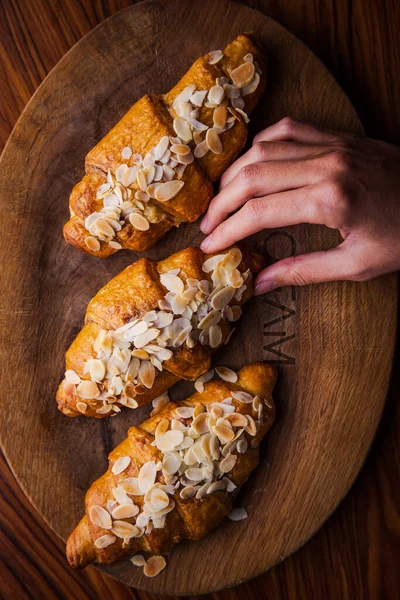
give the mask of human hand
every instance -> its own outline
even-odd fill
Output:
[[[200,247],[205,253],[215,253],[258,231],[302,223],[322,224],[339,230],[344,241],[334,249],[285,258],[268,267],[259,274],[255,283],[255,294],[262,294],[281,286],[300,285],[336,280],[364,281],[400,268],[400,149],[387,143],[326,130],[286,118],[255,135],[251,149],[232,164],[222,177],[219,192],[213,199],[201,224],[202,232],[209,234]]]

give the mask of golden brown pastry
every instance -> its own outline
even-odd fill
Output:
[[[258,463],[260,442],[274,421],[275,411],[271,395],[277,377],[274,367],[260,363],[244,366],[236,373],[227,369],[220,372],[231,382],[214,380],[204,385],[204,391],[195,393],[182,402],[166,404],[158,413],[137,427],[130,428],[126,439],[109,455],[109,467],[105,474],[92,484],[85,497],[85,515],[67,540],[67,557],[73,568],[83,567],[94,561],[101,563],[110,563],[138,552],[166,553],[182,539],[199,539],[205,536],[229,514],[235,497]]]
[[[147,95],[140,99],[99,143],[88,153],[85,163],[86,175],[73,189],[70,199],[71,218],[64,227],[64,237],[68,243],[98,257],[107,257],[122,248],[140,251],[150,248],[173,226],[179,226],[181,222],[193,222],[205,211],[213,195],[211,182],[218,179],[241,151],[246,141],[248,116],[265,90],[265,58],[253,41],[248,36],[240,35],[222,51],[211,52],[197,60],[177,85],[167,95]]]
[[[115,277],[98,292],[88,305],[84,326],[66,353],[66,372],[57,392],[58,407],[67,416],[85,416],[101,418],[115,415],[122,406],[136,408],[156,398],[181,379],[195,380],[210,369],[210,352],[228,341],[231,331],[231,326],[241,315],[241,305],[251,297],[253,292],[253,275],[262,269],[262,258],[242,245],[234,247],[217,255],[206,257],[199,248],[187,248],[157,263],[146,258],[139,259]]]

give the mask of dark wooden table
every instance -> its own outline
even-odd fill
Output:
[[[353,488],[332,517],[305,547],[263,576],[239,587],[209,596],[219,600],[276,599],[400,599],[400,402],[400,357],[398,348],[393,371],[392,383],[380,428],[365,465]],[[346,91],[356,108],[369,135],[400,144],[400,37],[398,31],[400,20],[400,0],[247,0],[247,4],[274,18],[303,40],[325,63]],[[131,4],[128,0],[0,0],[0,150],[4,147],[10,133],[22,110],[44,77],[73,44],[111,14]],[[21,491],[4,458],[0,455],[1,498],[0,511],[0,597],[8,600],[37,599],[151,599],[149,595],[125,587],[90,567],[78,573],[69,568],[64,557],[64,545],[43,521]],[[11,406],[18,402],[18,398],[11,398]]]

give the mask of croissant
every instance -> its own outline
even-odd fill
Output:
[[[217,255],[205,256],[200,249],[192,247],[183,250],[157,263],[146,258],[139,259],[116,276],[97,293],[88,305],[84,326],[66,353],[66,372],[56,394],[59,409],[68,416],[85,416],[101,418],[115,415],[123,407],[136,408],[156,398],[181,379],[196,380],[210,369],[210,353],[228,341],[232,325],[241,315],[241,307],[253,294],[253,275],[262,269],[262,257],[243,245],[234,247]]]
[[[143,422],[141,426],[130,428],[126,439],[110,453],[108,470],[88,490],[85,500],[85,515],[67,541],[67,558],[74,568],[83,567],[94,561],[101,563],[111,563],[142,550],[154,554],[167,552],[181,540],[186,538],[194,540],[204,537],[230,513],[234,498],[259,462],[259,444],[274,421],[275,410],[271,395],[276,379],[276,369],[268,364],[256,363],[241,368],[237,374],[226,368],[220,372],[228,381],[212,380],[204,385],[204,391],[195,393],[185,400],[177,403],[169,402],[154,416]]]
[[[149,249],[173,226],[179,226],[181,222],[193,222],[205,211],[213,195],[212,182],[218,179],[241,151],[246,141],[248,116],[259,100],[265,87],[265,57],[248,36],[240,35],[222,51],[214,51],[198,59],[174,88],[165,95],[146,95],[137,102],[114,127],[86,156],[85,166],[86,174],[72,191],[69,203],[71,217],[64,227],[64,237],[68,243],[98,257],[106,257],[123,248],[139,251]]]

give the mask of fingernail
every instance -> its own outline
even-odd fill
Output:
[[[254,294],[255,295],[261,295],[269,292],[281,286],[278,283],[273,280],[266,280],[260,282],[255,285]]]
[[[209,217],[205,216],[202,221],[200,225],[200,228],[203,233],[207,233],[207,228],[208,218]]]
[[[211,237],[213,236],[209,236],[205,238],[201,244],[200,248],[204,251],[209,247],[211,241]]]

